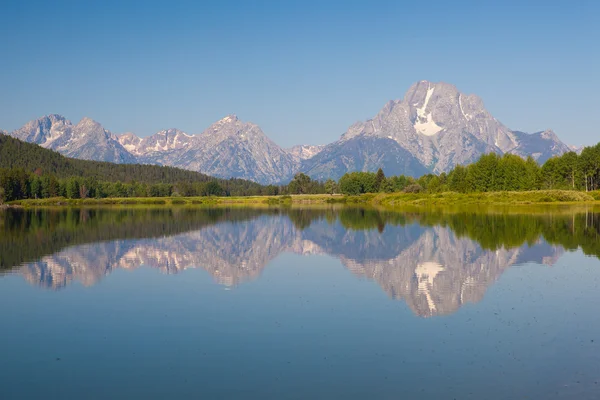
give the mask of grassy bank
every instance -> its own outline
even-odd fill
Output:
[[[337,195],[332,196],[328,195],[295,195],[293,196],[256,196],[234,197],[155,197],[145,198],[145,197],[88,199],[68,199],[63,197],[59,197],[46,199],[29,199],[10,202],[9,205],[27,207],[64,206],[125,205],[187,206],[200,205],[256,205],[268,206],[275,205],[310,204],[346,203],[348,200],[345,196]]]
[[[600,204],[600,191],[586,193],[576,191],[548,190],[546,191],[509,192],[497,192],[464,194],[453,192],[449,192],[434,194],[385,193],[375,194],[366,194],[357,196],[329,195],[258,196],[240,197],[192,197],[138,198],[71,199],[60,198],[19,200],[9,203],[14,206],[32,207],[45,206],[143,205],[171,206],[218,205],[243,205],[264,206],[336,204],[361,205],[370,205],[391,208],[409,205],[417,206],[476,205],[520,205],[543,204]]]
[[[508,192],[498,192],[476,193],[465,194],[453,192],[440,193],[436,194],[414,194],[404,193],[382,194],[375,197],[372,201],[375,204],[390,207],[407,204],[416,205],[474,205],[478,204],[489,205],[517,205],[540,204],[567,204],[574,203],[578,204],[587,203],[600,203],[600,192],[591,192],[587,193],[575,191],[553,190],[543,190],[539,191]]]

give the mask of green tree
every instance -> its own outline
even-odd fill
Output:
[[[468,178],[468,173],[467,168],[461,165],[457,165],[448,175],[448,185],[450,190],[455,192],[464,193],[468,193],[472,191],[472,188],[470,184],[470,180]]]
[[[441,191],[442,185],[440,178],[437,176],[433,176],[429,181],[427,185],[427,191],[430,193],[437,193]]]
[[[332,195],[337,192],[338,189],[337,184],[333,179],[328,179],[325,183],[325,189],[326,193]]]
[[[312,181],[310,177],[303,173],[297,173],[292,180],[288,185],[288,190],[290,194],[305,194],[309,193]]]
[[[209,196],[220,196],[224,193],[222,188],[217,181],[211,181],[207,183],[206,188],[206,195]]]
[[[345,173],[340,179],[338,183],[340,191],[344,194],[349,195],[358,195],[362,193],[361,183],[356,173]]]
[[[65,188],[66,192],[66,197],[70,199],[74,199],[79,198],[79,183],[76,178],[72,177],[67,180]]]
[[[38,175],[34,175],[31,180],[30,188],[31,194],[31,198],[37,199],[43,197],[41,196],[42,190],[41,191],[42,185],[41,179]]]
[[[356,195],[366,193],[374,193],[378,191],[376,185],[376,174],[367,172],[351,172],[343,175],[338,182],[339,189],[342,193],[350,195]]]
[[[375,183],[375,187],[376,191],[382,191],[382,186],[386,178],[382,168],[379,168],[376,174]]]
[[[518,190],[525,190],[529,191],[534,190],[540,190],[541,173],[541,169],[538,163],[530,156],[528,156],[524,164],[524,170],[520,180],[521,184]]]
[[[273,196],[275,196],[279,194],[279,187],[274,185],[269,185],[265,187],[265,194]]]
[[[575,189],[577,181],[580,179],[580,175],[578,165],[579,164],[578,155],[572,151],[565,154],[558,158],[559,163],[558,167],[560,175],[564,182],[573,189]]]
[[[542,187],[546,189],[550,189],[558,187],[562,182],[562,178],[559,169],[559,162],[558,157],[552,157],[545,162],[541,169],[541,183]]]

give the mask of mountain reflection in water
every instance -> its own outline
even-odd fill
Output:
[[[87,286],[93,285],[115,269],[133,269],[143,266],[155,268],[166,274],[174,274],[189,268],[203,268],[220,284],[234,286],[259,277],[272,259],[285,252],[303,255],[327,255],[335,257],[356,276],[375,281],[391,298],[405,301],[415,314],[424,317],[452,314],[465,303],[481,301],[488,287],[509,267],[525,263],[553,265],[565,250],[580,248],[587,254],[598,255],[598,214],[578,212],[540,215],[512,214],[445,213],[441,211],[398,213],[353,208],[331,209],[132,209],[128,210],[84,209],[30,211],[10,210],[0,213],[0,267],[21,274],[32,284],[59,290],[77,280]]]

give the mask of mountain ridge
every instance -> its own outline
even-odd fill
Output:
[[[381,167],[388,176],[401,174],[417,176],[427,173],[447,172],[456,165],[472,163],[485,153],[510,153],[524,157],[531,156],[541,163],[552,157],[572,150],[550,129],[532,133],[511,130],[491,115],[478,95],[461,93],[454,85],[442,82],[419,81],[411,86],[401,100],[389,100],[372,119],[353,123],[336,141],[323,145],[298,145],[285,149],[275,143],[255,123],[242,121],[234,114],[227,115],[198,134],[190,134],[174,128],[162,130],[150,136],[142,138],[130,133],[115,135],[90,118],[85,117],[76,124],[58,114],[51,114],[29,122],[9,135],[52,149],[70,157],[120,163],[138,163],[171,166],[187,169],[226,179],[231,177],[251,180],[264,184],[288,182],[297,172],[303,172],[316,179],[338,178],[348,171],[375,171]]]

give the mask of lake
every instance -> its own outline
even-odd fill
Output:
[[[196,208],[119,208],[16,210],[0,210],[0,318],[3,336],[0,345],[0,399],[58,398],[91,399],[172,398],[243,399],[600,399],[600,213],[586,208],[554,208],[539,210],[486,210],[415,209],[399,212],[354,208]]]

